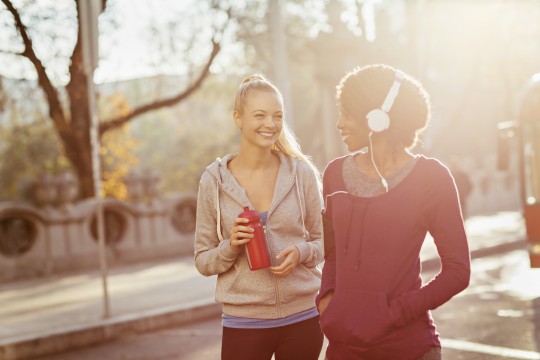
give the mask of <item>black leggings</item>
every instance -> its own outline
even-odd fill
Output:
[[[317,360],[321,351],[323,342],[323,335],[320,329],[319,322],[319,316],[294,324],[274,328],[260,329],[240,329],[223,327],[222,349],[221,360],[270,360],[275,352],[275,360]]]

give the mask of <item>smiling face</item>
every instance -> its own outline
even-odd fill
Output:
[[[347,145],[349,151],[353,152],[361,149],[368,145],[368,138],[369,130],[364,119],[358,119],[350,115],[343,109],[340,110],[339,120],[336,126],[340,133],[342,137],[343,142]]]
[[[247,93],[241,109],[233,114],[234,119],[242,134],[242,141],[247,142],[259,147],[270,148],[274,145],[280,134],[282,129],[284,112],[283,111],[283,102],[280,96],[273,91],[257,90],[253,89]]]

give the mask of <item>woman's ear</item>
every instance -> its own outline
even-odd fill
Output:
[[[242,129],[242,120],[238,111],[234,111],[233,114],[233,119],[235,122],[236,126],[240,129]]]

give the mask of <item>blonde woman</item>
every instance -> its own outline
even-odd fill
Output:
[[[286,124],[282,95],[278,89],[262,75],[256,74],[243,80],[237,91],[233,119],[240,132],[240,148],[238,154],[229,154],[209,165],[201,178],[199,186],[195,240],[195,264],[200,273],[206,276],[217,275],[216,301],[223,304],[222,359],[270,360],[274,354],[276,360],[318,359],[324,337],[320,330],[315,300],[320,284],[321,273],[317,266],[323,259],[320,182],[318,173],[314,165],[300,150],[295,137]],[[253,238],[252,229],[246,226],[247,219],[237,218],[245,207],[257,210],[265,226],[267,243],[272,263],[271,267],[250,271],[244,247]]]

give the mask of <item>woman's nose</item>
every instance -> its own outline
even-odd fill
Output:
[[[271,116],[269,116],[266,118],[265,125],[271,128],[276,128],[276,125],[273,117]]]
[[[341,130],[343,127],[343,121],[342,116],[339,116],[338,120],[336,124],[336,128],[339,130]]]

